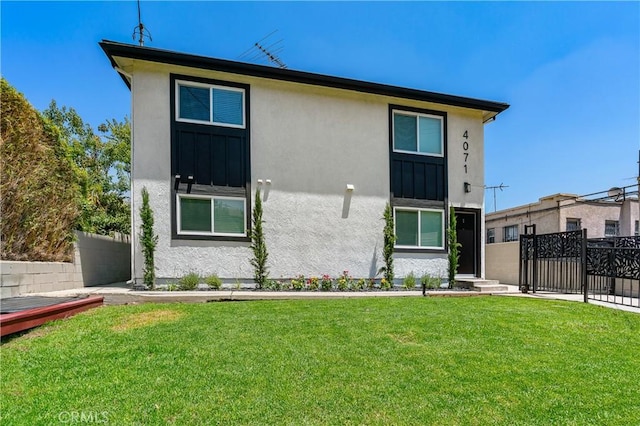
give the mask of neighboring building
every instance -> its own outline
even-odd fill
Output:
[[[639,224],[640,218],[637,187],[633,186],[619,191],[614,191],[610,194],[591,194],[591,199],[571,194],[558,194],[540,198],[539,202],[487,214],[485,219],[486,235],[486,277],[506,284],[518,284],[519,258],[519,236],[525,232],[525,226],[535,225],[537,234],[562,232],[586,229],[588,238],[640,235]],[[603,195],[594,200],[593,195]]]
[[[627,192],[626,195],[604,196],[598,199],[589,199],[573,194],[557,194],[541,198],[539,202],[486,214],[485,223],[487,235],[487,243],[494,243],[514,241],[519,241],[519,235],[524,232],[526,225],[536,225],[536,233],[540,234],[587,229],[589,238],[638,235],[638,226],[639,216],[637,192]]]
[[[132,93],[132,193],[133,279],[142,281],[143,258],[137,240],[142,187],[148,188],[157,233],[156,272],[160,281],[182,276],[187,273],[216,274],[225,279],[249,280],[253,275],[250,244],[251,214],[256,188],[262,188],[264,223],[271,277],[338,275],[344,270],[357,277],[373,277],[383,264],[383,212],[387,203],[393,206],[398,240],[394,255],[396,276],[427,273],[446,274],[448,249],[445,231],[451,205],[456,209],[459,240],[463,245],[460,272],[477,277],[484,275],[484,147],[483,126],[507,108],[506,104],[297,71],[217,59],[107,41],[99,43]]]

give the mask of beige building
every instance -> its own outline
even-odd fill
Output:
[[[473,189],[484,187],[484,126],[510,105],[502,103],[297,71],[105,41],[100,44],[114,67],[132,92],[132,278],[139,283],[143,277],[143,258],[139,242],[141,190],[147,188],[158,241],[155,254],[158,281],[173,280],[193,271],[204,276],[214,273],[227,280],[251,281],[251,213],[257,187],[261,189],[265,233],[271,277],[336,275],[346,270],[355,277],[374,277],[383,263],[383,212],[388,203],[393,209],[397,239],[394,255],[396,277],[417,274],[447,275],[449,249],[445,232],[452,206],[458,222],[458,241],[462,244],[459,274],[475,277],[484,277],[484,190]]]
[[[486,214],[485,219],[486,238],[485,242],[486,264],[486,278],[496,279],[503,283],[518,284],[518,252],[519,236],[525,232],[525,226],[535,225],[537,234],[561,232],[586,229],[588,238],[596,238],[640,235],[639,223],[640,217],[638,199],[638,186],[629,187],[583,197],[573,194],[557,194],[540,198],[538,202]]]

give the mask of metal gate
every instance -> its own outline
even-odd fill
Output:
[[[558,233],[535,235],[535,225],[525,226],[525,234],[520,236],[520,286],[523,291],[550,291],[562,293],[570,293],[583,294],[586,281],[586,270],[585,266],[586,252],[586,230],[582,230]]]
[[[548,291],[562,293],[583,294],[585,303],[589,299],[630,306],[640,307],[640,236],[588,239],[586,230],[536,235],[535,225],[525,226],[525,233],[520,236],[520,258],[519,279],[521,291]]]

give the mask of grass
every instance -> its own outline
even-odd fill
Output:
[[[573,425],[640,425],[640,315],[577,303],[516,298],[472,297],[466,298],[428,298],[267,301],[260,302],[118,306],[103,307],[40,328],[4,343],[0,349],[2,368],[2,425],[56,424],[72,411],[116,424],[291,424],[302,424]]]

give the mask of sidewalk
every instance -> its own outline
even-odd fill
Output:
[[[90,295],[103,296],[105,305],[112,305],[151,302],[155,303],[186,302],[195,303],[200,302],[229,301],[270,300],[303,299],[330,299],[379,297],[422,297],[422,290],[408,291],[338,292],[261,291],[227,289],[216,291],[133,291],[127,283],[116,283],[98,287],[88,287],[59,291],[28,294],[33,296],[70,297],[84,295]],[[454,297],[499,296],[524,297],[579,302],[583,303],[583,294],[564,294],[548,292],[542,292],[523,294],[516,285],[506,285],[509,290],[501,292],[453,291],[427,291],[427,297]],[[640,314],[640,308],[604,302],[590,299],[588,303],[614,309],[632,312]]]

